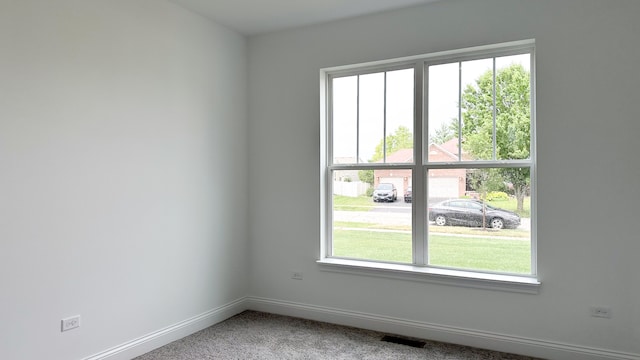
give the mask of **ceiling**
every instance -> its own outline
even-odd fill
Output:
[[[440,0],[170,0],[191,10],[201,14],[223,25],[248,36],[276,31],[295,27],[321,23],[415,5],[433,2]]]

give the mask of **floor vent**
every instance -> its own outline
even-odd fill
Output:
[[[381,341],[389,342],[398,344],[405,345],[417,348],[423,348],[426,344],[427,343],[423,341],[413,340],[409,339],[395,336],[387,336],[389,335],[382,337]]]

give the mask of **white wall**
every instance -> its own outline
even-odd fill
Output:
[[[0,359],[80,359],[240,299],[248,292],[247,176],[248,172],[246,39],[168,2],[152,0],[83,1],[79,0],[1,0],[0,13]],[[77,313],[82,315],[81,328],[61,334],[60,319]]]
[[[602,1],[588,0],[538,1],[510,0],[453,0],[381,14],[254,37],[249,40],[249,111],[251,262],[252,295],[260,298],[403,319],[583,347],[633,354],[640,354],[640,283],[637,277],[640,242],[637,228],[640,164],[637,146],[640,133],[639,91],[640,28],[637,18],[640,13],[640,2],[630,0]],[[530,38],[536,38],[537,56],[539,271],[543,284],[539,295],[517,294],[322,272],[314,262],[319,257],[319,68],[329,67]],[[588,306],[605,305],[613,307],[613,319],[590,318]],[[282,175],[295,168],[296,182],[282,182]],[[290,280],[290,270],[303,271],[304,281]]]

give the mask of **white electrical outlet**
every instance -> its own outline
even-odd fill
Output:
[[[72,329],[77,328],[80,326],[80,315],[78,315],[67,318],[61,320],[61,331],[64,332]]]
[[[602,306],[594,306],[590,307],[590,312],[592,317],[607,318],[611,318],[612,316],[612,311],[610,307]]]
[[[303,280],[303,273],[298,271],[293,271],[291,274],[291,278],[297,280]]]

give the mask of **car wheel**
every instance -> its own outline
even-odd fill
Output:
[[[504,227],[504,223],[502,219],[500,218],[493,218],[490,223],[492,229],[503,229]]]
[[[435,218],[435,224],[439,226],[443,226],[447,224],[447,220],[445,216],[443,215],[437,215]]]

